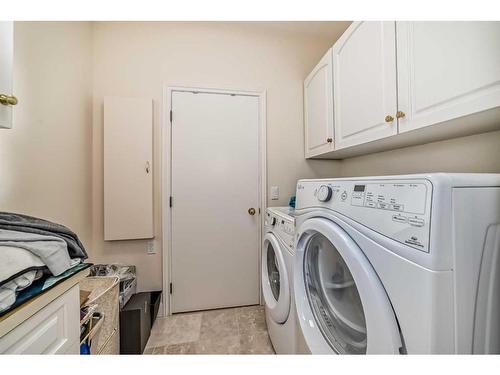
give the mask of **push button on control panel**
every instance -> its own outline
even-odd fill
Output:
[[[406,216],[400,215],[393,215],[392,218],[393,221],[401,223],[406,223],[408,222],[408,218]]]
[[[415,218],[409,218],[408,220],[409,224],[413,226],[420,227],[424,226],[425,222],[423,219]]]
[[[391,210],[399,211],[403,211],[404,210],[404,206],[401,204],[391,204],[390,207]]]

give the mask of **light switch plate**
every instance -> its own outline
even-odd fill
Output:
[[[279,187],[277,186],[271,186],[271,200],[278,200],[279,198]]]
[[[148,241],[147,248],[147,253],[150,254],[156,254],[156,250],[154,245],[154,241]]]

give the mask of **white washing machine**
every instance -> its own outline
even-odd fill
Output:
[[[300,331],[307,349],[313,353],[500,353],[500,174],[422,174],[416,175],[316,180],[300,180],[297,185],[296,209],[295,298]]]
[[[271,341],[277,354],[295,354],[296,327],[295,310],[292,284],[293,282],[293,266],[295,223],[292,210],[287,207],[274,207],[266,209],[265,226],[265,235],[263,240],[261,268],[262,282],[262,292],[264,297],[266,321]]]

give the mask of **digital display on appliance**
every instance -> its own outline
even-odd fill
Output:
[[[364,192],[365,190],[365,185],[355,185],[354,188],[354,192]]]

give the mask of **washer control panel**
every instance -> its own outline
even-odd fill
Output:
[[[322,181],[306,180],[299,181],[297,187],[297,209],[320,207],[332,209],[369,228],[395,240],[416,249],[427,252],[429,251],[429,242],[431,213],[432,185],[427,179],[408,180],[375,179],[357,180],[331,179]],[[328,186],[331,190],[330,200],[325,201],[324,186]]]
[[[368,183],[366,184],[355,184],[351,196],[351,205],[365,207],[394,211],[394,212],[409,213],[421,215],[425,214],[425,207],[427,191],[425,184],[398,184],[376,183]]]
[[[270,230],[283,241],[287,244],[290,249],[293,249],[295,230],[295,219],[292,217],[279,211],[275,208],[269,208],[266,210],[265,223],[266,227]]]
[[[332,189],[330,186],[326,185],[322,185],[318,188],[317,195],[318,200],[323,201],[321,202],[326,202],[330,200],[332,196]]]

